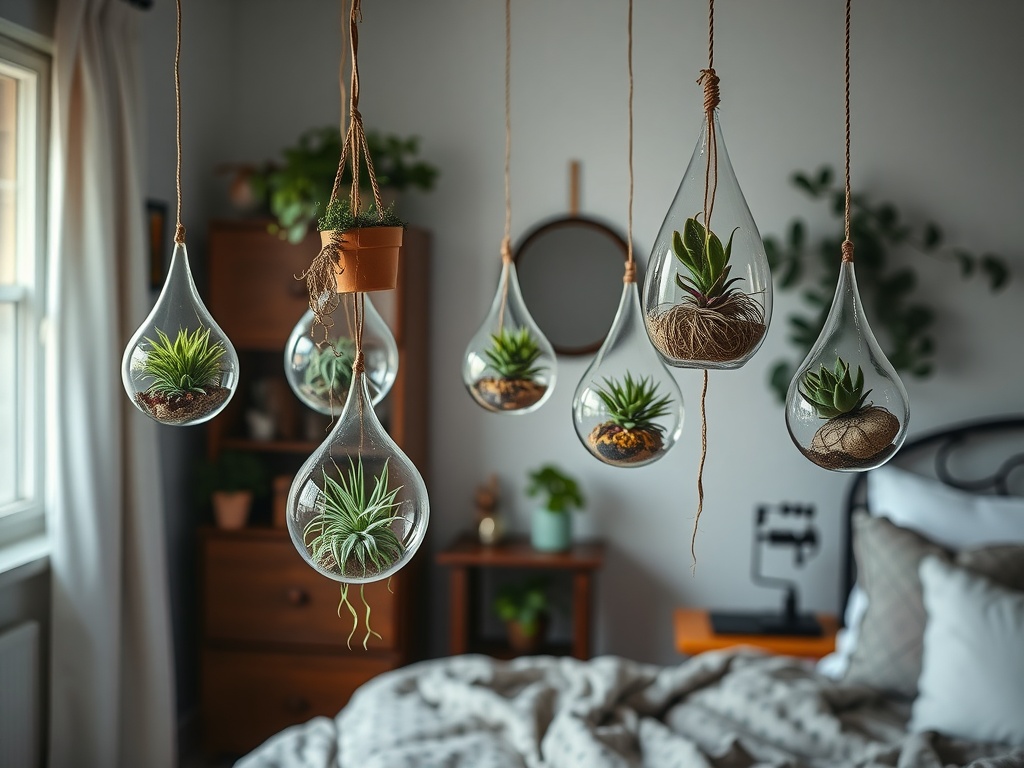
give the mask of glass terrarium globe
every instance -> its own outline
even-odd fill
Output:
[[[321,338],[321,329],[313,333],[314,314],[311,308],[302,316],[290,334],[284,353],[284,366],[287,381],[298,398],[309,407],[325,415],[337,413],[347,400],[355,351],[355,321],[354,306],[356,294],[339,294],[339,302],[328,335],[331,344],[316,344],[313,338]],[[392,332],[366,295],[362,343],[366,377],[372,405],[376,406],[389,392],[396,378],[399,361],[398,347]]]
[[[658,460],[674,445],[682,431],[684,416],[683,399],[677,384],[649,342],[644,329],[638,287],[634,281],[624,284],[618,310],[608,335],[576,388],[573,400],[573,419],[576,432],[583,446],[600,461],[617,467],[641,467]]]
[[[426,488],[419,471],[384,430],[371,407],[366,374],[360,371],[354,375],[347,401],[337,422],[324,443],[304,463],[292,482],[287,501],[287,526],[293,544],[308,564],[325,576],[347,584],[362,584],[391,577],[410,560],[422,543],[429,518],[429,503]]]
[[[842,263],[835,297],[820,336],[798,369],[789,387],[786,405],[786,423],[790,436],[803,455],[818,466],[837,472],[853,472],[873,469],[887,462],[903,444],[909,424],[909,399],[904,385],[878,344],[868,324],[858,292],[853,261]]]
[[[483,324],[469,342],[464,358],[462,372],[464,384],[476,403],[490,412],[519,415],[535,411],[549,398],[554,388],[556,376],[556,358],[552,347],[531,316],[522,298],[514,264],[506,261],[503,266],[497,292]]]
[[[129,342],[123,355],[121,371],[124,388],[135,406],[146,415],[163,424],[181,426],[203,423],[220,413],[231,399],[237,387],[239,363],[235,349],[200,299],[191,274],[185,244],[177,243],[174,249],[166,281],[153,309]]]
[[[772,312],[772,283],[764,247],[732,168],[716,109],[713,113],[715,140],[712,144],[706,115],[694,152],[660,230],[648,263],[648,272],[644,286],[644,311],[648,334],[666,364],[684,368],[728,369],[741,367],[756,353],[765,336]],[[711,167],[708,181],[715,190],[710,212],[710,234],[704,217],[705,182],[710,154]]]

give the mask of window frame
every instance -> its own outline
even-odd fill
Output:
[[[0,286],[0,303],[15,305],[18,354],[16,368],[17,448],[19,492],[24,496],[0,507],[0,548],[45,532],[48,488],[45,471],[46,426],[44,406],[47,229],[52,50],[45,38],[0,19],[0,69],[31,85],[28,90],[18,87],[18,147],[16,157],[18,177],[28,174],[27,203],[19,199],[16,211],[16,283]]]

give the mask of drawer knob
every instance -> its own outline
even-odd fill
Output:
[[[286,590],[286,599],[288,603],[294,606],[302,606],[308,604],[310,600],[310,596],[307,590],[299,587],[291,587]]]
[[[284,707],[285,711],[291,714],[301,714],[307,712],[310,708],[310,703],[305,697],[299,696],[290,696],[284,700]]]

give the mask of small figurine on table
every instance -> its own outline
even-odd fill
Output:
[[[481,544],[488,546],[495,545],[501,541],[505,533],[505,527],[502,515],[498,512],[499,492],[498,475],[492,474],[487,483],[478,487],[475,494],[476,516],[476,529]]]

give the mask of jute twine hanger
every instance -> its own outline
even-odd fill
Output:
[[[627,235],[627,257],[623,279],[624,284],[635,283],[636,275],[636,269],[633,248],[633,223],[634,177],[633,148],[634,139],[633,112],[634,89],[633,66],[633,0],[628,0],[627,27],[628,112],[628,176]]]
[[[182,188],[181,177],[182,155],[181,107],[180,74],[181,34],[182,21],[181,10],[181,0],[176,0],[176,40],[174,69],[176,128],[176,226],[174,240],[176,244],[183,245],[185,241],[185,228],[182,223]]]
[[[844,218],[844,240],[841,247],[843,263],[854,261],[854,245],[851,238],[851,123],[850,90],[851,78],[850,74],[851,30],[851,6],[852,0],[846,0],[845,29],[845,61],[844,76],[845,98],[845,185]]]
[[[505,99],[504,103],[505,113],[504,193],[505,197],[505,213],[504,234],[501,244],[501,257],[503,268],[501,291],[501,304],[498,321],[499,335],[503,329],[505,311],[508,299],[509,281],[509,271],[504,268],[513,263],[510,234],[511,230],[510,158],[511,152],[511,105],[510,101],[511,85],[511,0],[505,0]]]

